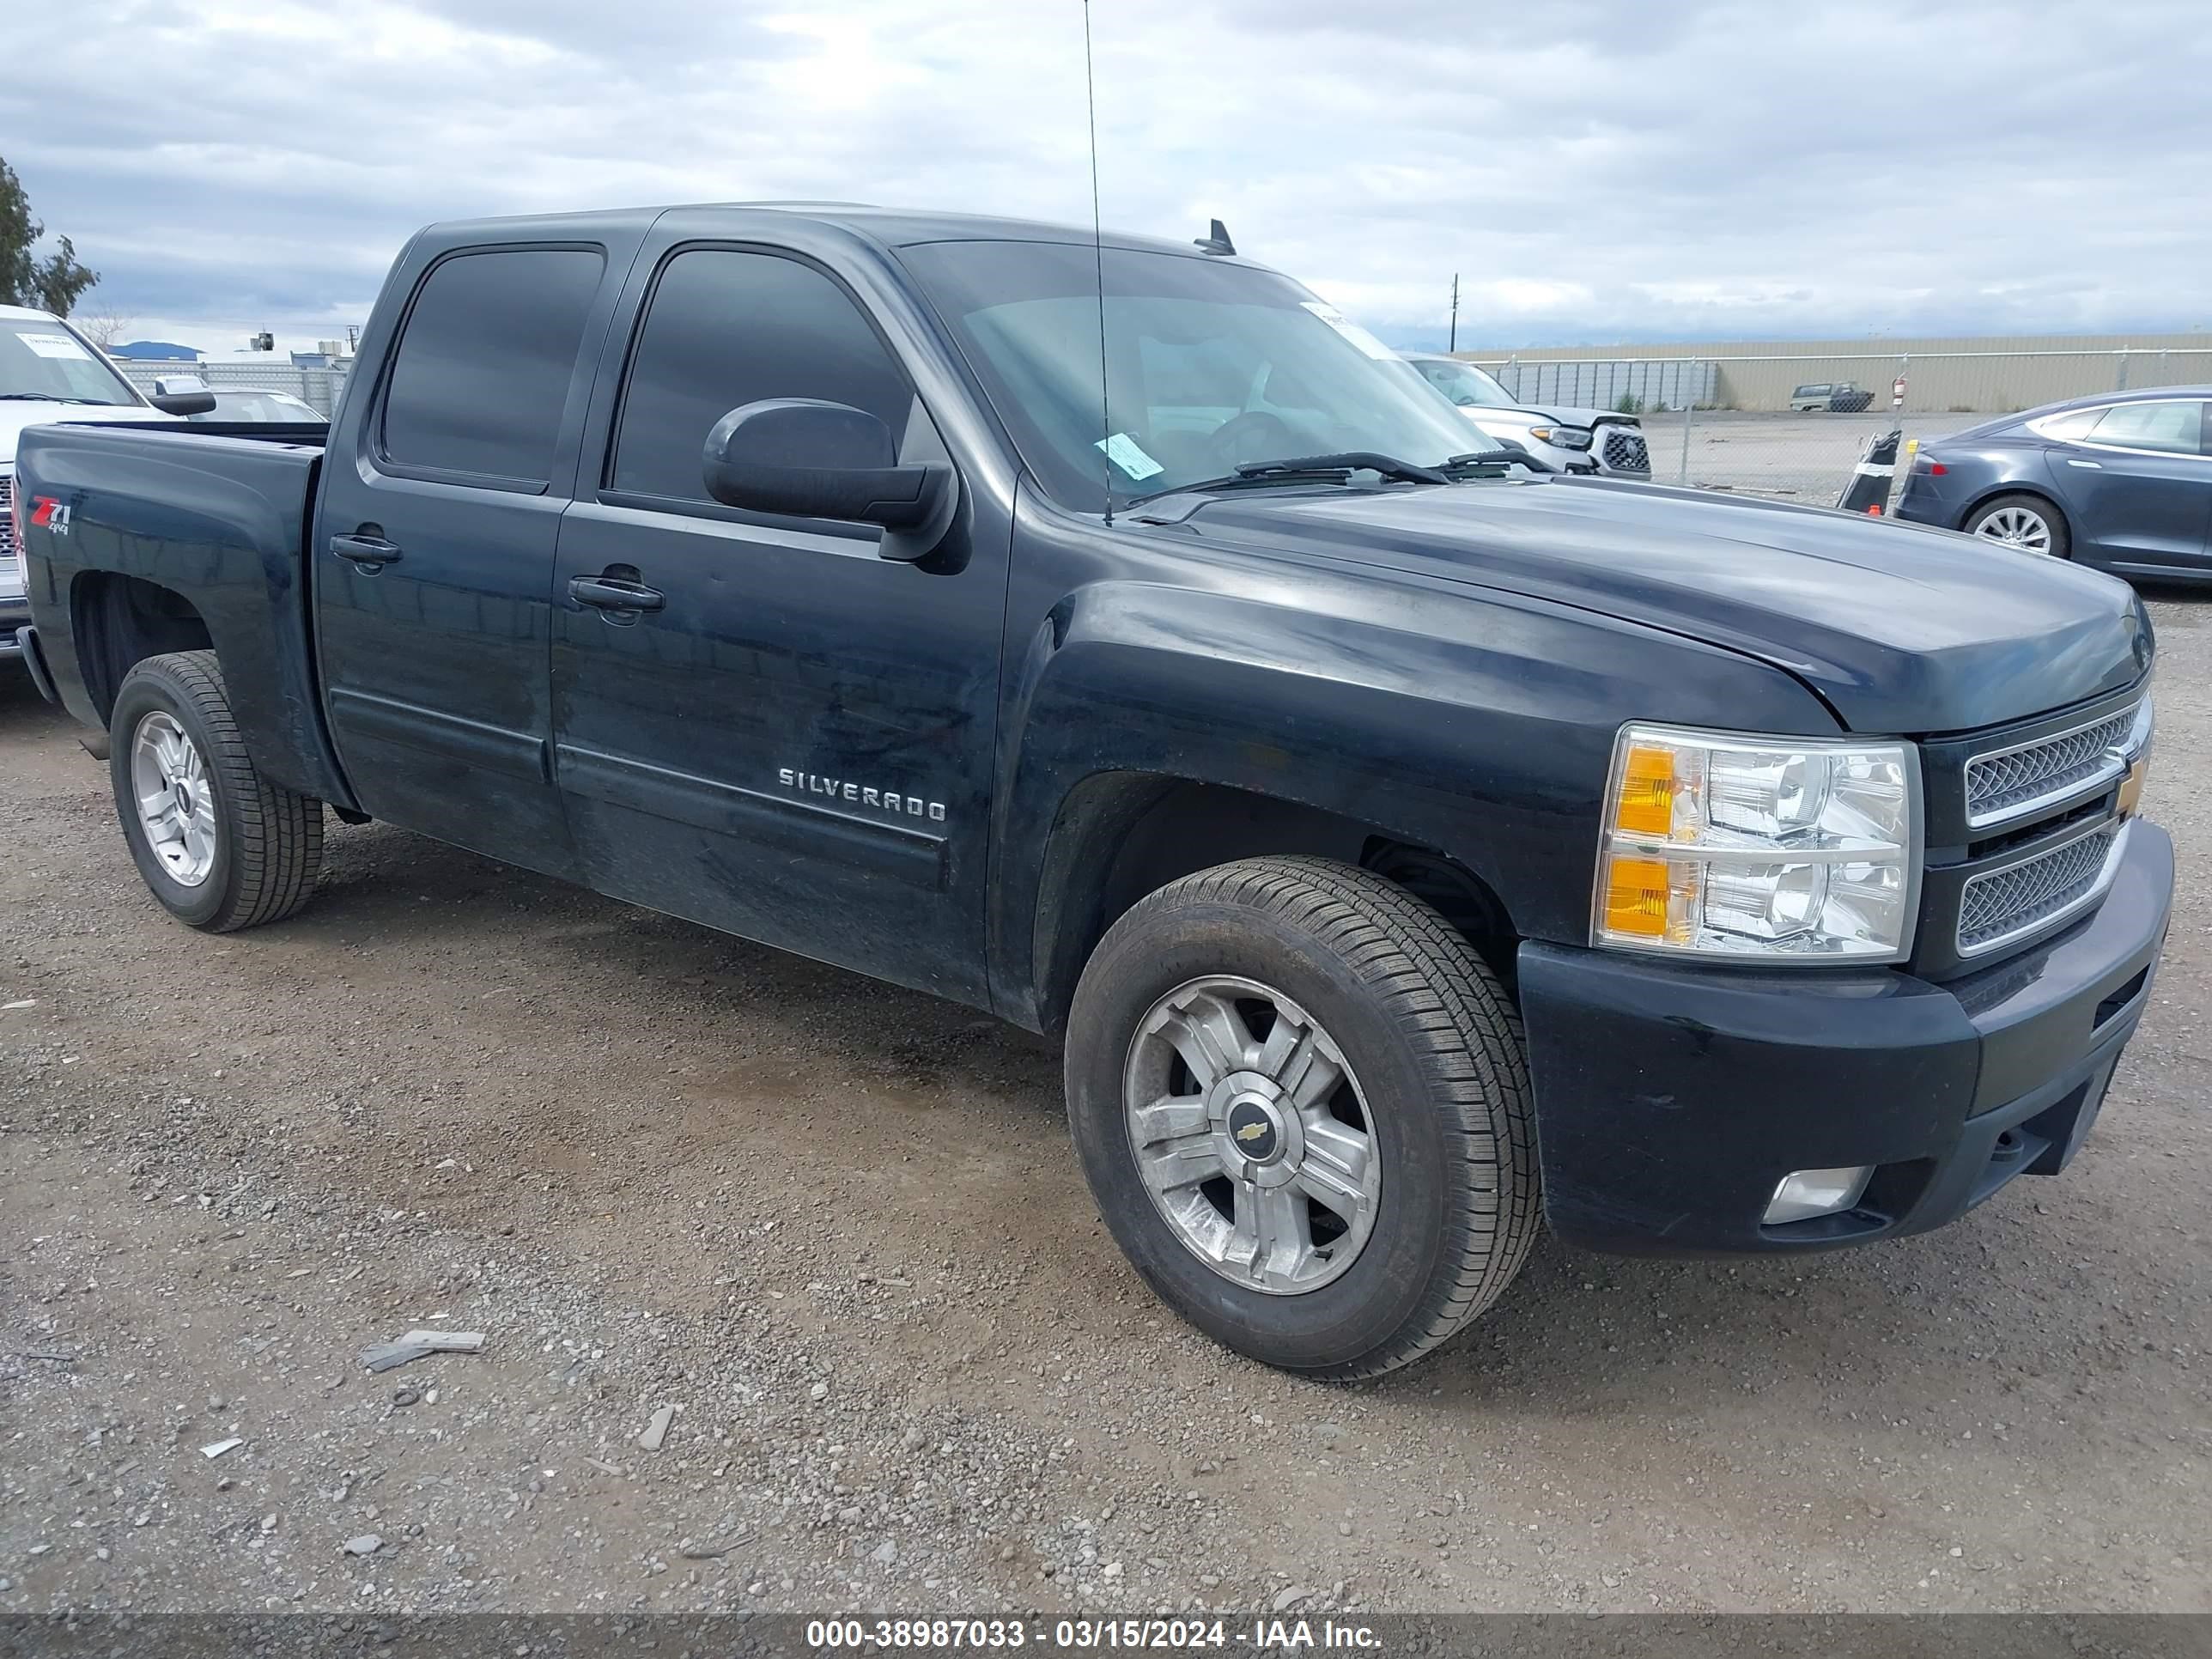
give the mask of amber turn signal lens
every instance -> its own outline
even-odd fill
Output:
[[[1674,751],[1668,748],[1638,745],[1629,748],[1625,762],[1614,826],[1618,831],[1666,839],[1672,831],[1676,779]]]
[[[1616,856],[1610,860],[1606,890],[1605,928],[1611,933],[1654,939],[1662,938],[1667,932],[1670,885],[1668,864],[1662,860]]]

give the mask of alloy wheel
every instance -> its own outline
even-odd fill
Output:
[[[206,881],[215,862],[219,837],[213,789],[203,754],[172,714],[156,709],[141,719],[133,734],[131,768],[132,788],[147,842],[169,878],[184,887],[198,887]]]
[[[1316,1020],[1282,992],[1250,979],[1218,975],[1188,981],[1157,1000],[1139,1024],[1125,1066],[1123,1097],[1130,1143],[1148,1192],[1180,1243],[1223,1278],[1269,1295],[1297,1294],[1319,1289],[1347,1271],[1369,1241],[1378,1213],[1382,1170],[1373,1122],[1357,1079],[1336,1044]]]

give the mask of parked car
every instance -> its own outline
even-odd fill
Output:
[[[2003,416],[1928,442],[1915,456],[1896,511],[1899,518],[1951,527],[2025,551],[2075,562],[2130,578],[2212,580],[2212,422],[2206,418],[2212,387],[2196,386],[2100,394]]]
[[[166,409],[139,393],[95,345],[62,318],[35,309],[0,305],[0,660],[20,657],[15,632],[30,621],[23,569],[9,509],[18,440],[24,428],[42,422],[163,422],[198,402],[196,398],[173,400]]]
[[[637,903],[1060,1034],[1075,1147],[1107,1226],[1147,1283],[1201,1330],[1273,1365],[1335,1379],[1382,1373],[1428,1352],[1497,1299],[1547,1222],[1569,1241],[1621,1253],[1807,1252],[1923,1231],[2075,1156],[2150,995],[2174,876],[2171,841],[2136,813],[2151,729],[2152,629],[2126,586],[2052,560],[2005,566],[1954,535],[1775,502],[1640,489],[1466,460],[1464,420],[1297,283],[1231,253],[1054,226],[845,207],[720,206],[448,223],[411,240],[383,287],[325,454],[274,429],[34,428],[21,453],[37,674],[77,719],[105,731],[122,834],[150,891],[183,923],[216,933],[290,916],[313,896],[325,815],[385,820]],[[1106,419],[1076,364],[1103,307]],[[878,1132],[856,1101],[836,1133]]]
[[[1575,473],[1601,473],[1642,481],[1650,478],[1649,451],[1637,417],[1615,410],[1561,405],[1534,405],[1520,403],[1489,373],[1465,360],[1433,354],[1403,354],[1420,375],[1487,434],[1513,442],[1559,471]]]
[[[295,396],[273,390],[222,389],[213,391],[214,408],[189,418],[203,422],[264,422],[326,426],[328,418],[311,404]]]
[[[1793,412],[1829,412],[1849,413],[1862,412],[1869,407],[1874,393],[1851,381],[1838,383],[1807,383],[1793,388],[1790,407]]]

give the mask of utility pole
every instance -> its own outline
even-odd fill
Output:
[[[1456,318],[1459,307],[1459,276],[1455,272],[1452,281],[1449,340],[1448,350],[1456,352]]]

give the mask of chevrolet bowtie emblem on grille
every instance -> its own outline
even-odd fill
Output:
[[[2133,816],[2137,810],[2147,778],[2148,758],[2145,757],[2136,760],[2126,775],[2118,791],[2117,808],[2118,816],[2124,819]]]

